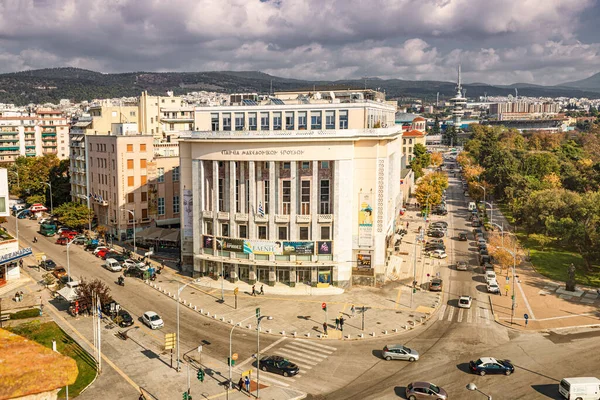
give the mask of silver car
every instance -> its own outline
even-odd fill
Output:
[[[382,357],[388,361],[393,359],[402,360],[407,360],[411,362],[415,361],[419,359],[419,353],[415,350],[402,345],[386,345],[382,351]]]

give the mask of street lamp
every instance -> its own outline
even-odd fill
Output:
[[[177,332],[176,336],[177,354],[177,372],[180,372],[180,331],[179,326],[180,328],[180,313],[179,309],[181,300],[180,295],[184,288],[191,284],[200,282],[200,279],[196,279],[187,283],[182,286],[180,285],[178,289],[177,296]]]
[[[234,325],[230,331],[229,344],[229,354],[228,363],[229,377],[228,382],[227,399],[229,399],[229,391],[232,387],[232,367],[231,363],[232,359],[232,335],[235,328],[235,327],[240,325],[247,320],[255,317],[255,315],[251,315],[238,323]]]
[[[490,219],[490,223],[493,223],[493,204],[489,203],[490,202],[483,201],[483,203],[489,205],[491,210]]]
[[[70,249],[71,244],[75,241],[75,238],[72,239],[72,240],[68,242],[66,246],[67,254],[67,277],[68,275],[67,281],[69,282],[71,281],[70,268],[69,247]]]
[[[50,182],[39,182],[49,186],[50,198],[51,211],[51,215],[53,215],[53,208],[52,191],[52,187]]]
[[[260,369],[260,339],[259,341],[260,335],[260,324],[263,319],[271,320],[274,318],[271,316],[259,316],[257,319],[257,388],[256,397],[258,400],[259,396],[259,391],[260,383],[259,385]]]
[[[132,215],[133,223],[133,253],[136,254],[136,238],[135,219],[135,215],[134,211],[124,208],[120,208],[125,211],[126,211]]]
[[[492,400],[492,396],[485,393],[478,389],[476,385],[474,383],[470,383],[465,387],[470,391],[477,391],[487,397],[488,400]]]

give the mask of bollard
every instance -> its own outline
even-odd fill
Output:
[[[375,332],[372,332],[371,334],[374,338],[376,336]]]
[[[359,338],[362,338],[360,339],[364,338],[364,334],[360,333],[362,334],[359,334]]]
[[[220,320],[224,322],[225,321],[225,317],[221,317],[221,319]]]
[[[281,334],[285,336],[285,331],[281,331]]]
[[[213,314],[213,319],[216,319],[217,317],[217,315],[215,314]]]
[[[262,332],[262,328],[261,327],[257,327],[258,332]]]
[[[233,326],[233,320],[229,320],[229,324],[232,324]]]
[[[198,311],[202,314],[204,313],[204,312],[202,308]]]
[[[193,308],[196,312],[197,310],[197,306],[194,306]]]
[[[385,335],[389,334],[388,333],[388,331],[386,330],[382,333]]]
[[[399,329],[395,328],[392,330],[396,333],[399,331],[397,330]]]
[[[247,327],[247,329],[251,329],[251,324],[248,324]]]
[[[292,335],[295,339],[296,335],[296,332],[292,332]]]
[[[306,337],[310,337],[311,333],[310,335],[310,331],[309,333],[306,333]]]
[[[187,304],[185,300],[182,300],[183,304],[186,305]]]
[[[192,303],[189,303],[188,306],[190,308],[194,308],[192,305]]]
[[[269,332],[269,335],[272,331],[270,327],[267,331],[268,334]]]
[[[407,327],[409,326],[405,325],[404,324],[403,329],[407,330],[409,328]]]
[[[169,292],[168,291],[168,296],[171,297],[171,293]]]
[[[238,322],[236,325],[237,326],[241,326],[241,323]]]
[[[210,315],[210,314],[207,310],[206,315],[208,318]]]

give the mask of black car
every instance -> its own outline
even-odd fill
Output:
[[[487,374],[502,374],[509,375],[514,371],[514,367],[509,360],[498,360],[494,358],[490,357],[482,357],[475,361],[470,361],[469,366],[470,371],[476,374],[483,376]]]
[[[433,237],[440,238],[444,237],[444,233],[440,231],[435,231],[429,231],[427,234],[428,236]]]
[[[430,227],[440,227],[447,228],[448,224],[447,222],[443,221],[437,221],[430,224]]]
[[[103,256],[103,260],[106,260],[110,258],[114,259],[120,263],[120,264],[124,262],[127,258],[123,255],[119,253],[113,252],[108,252]]]
[[[54,261],[50,259],[46,259],[45,261],[42,261],[41,266],[43,268],[47,271],[53,271],[57,266],[57,265]]]
[[[279,356],[264,356],[260,361],[260,366],[261,370],[271,372],[277,373],[287,377],[295,375],[299,373],[299,367],[295,364],[291,362],[283,357]]]
[[[134,321],[132,317],[127,311],[123,310],[120,310],[115,318],[115,322],[122,328],[132,326],[134,322]]]
[[[448,212],[444,209],[440,209],[438,210],[434,210],[433,213],[435,215],[439,215],[444,216],[448,214]]]
[[[144,278],[144,273],[145,271],[137,267],[128,267],[128,268],[124,270],[123,275],[124,273],[124,276],[132,277],[142,279]]]
[[[444,244],[440,244],[430,243],[432,244],[427,244],[425,247],[425,251],[429,251],[438,249],[446,251],[446,247]]]
[[[458,239],[460,241],[466,241],[468,240],[467,233],[463,232],[461,232],[460,234],[459,232]]]

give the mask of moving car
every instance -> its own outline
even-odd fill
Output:
[[[487,289],[488,293],[500,293],[500,289],[498,285],[496,280],[490,280],[487,285]]]
[[[63,245],[67,245],[69,241],[69,239],[65,237],[60,237],[56,240],[55,244]]]
[[[494,271],[486,271],[485,276],[486,282],[488,283],[491,281],[497,281],[497,279],[496,275]]]
[[[509,375],[514,371],[514,367],[509,360],[498,360],[494,358],[490,357],[482,357],[475,361],[470,361],[469,365],[469,369],[474,373],[483,376],[487,374],[502,374]]]
[[[442,291],[443,286],[443,282],[442,279],[438,278],[435,278],[431,280],[429,284],[429,290],[432,291]]]
[[[436,249],[436,250],[429,251],[428,254],[430,257],[442,259],[447,258],[447,255],[445,251],[440,249]]]
[[[35,203],[37,204],[33,204],[29,209],[32,213],[43,212],[48,211],[47,207],[46,207],[40,203]]]
[[[264,371],[272,372],[280,374],[286,377],[297,375],[299,371],[299,367],[295,364],[288,360],[283,357],[274,355],[276,356],[266,356],[260,359],[260,369]]]
[[[461,296],[458,301],[458,307],[461,308],[471,308],[472,299],[471,296]]]
[[[436,221],[432,223],[431,222],[430,226],[441,226],[447,229],[448,223],[444,221]]]
[[[108,258],[103,265],[107,270],[114,272],[120,272],[122,269],[122,267],[118,261],[112,258]]]
[[[448,395],[446,391],[440,387],[432,383],[428,382],[412,382],[407,385],[406,389],[405,394],[408,400],[427,399],[431,400],[435,399],[436,400],[448,400]]]
[[[382,351],[382,356],[385,360],[389,361],[393,359],[402,360],[407,360],[411,362],[415,361],[419,359],[419,353],[415,350],[402,345],[386,345]]]
[[[47,271],[53,271],[57,266],[57,265],[54,261],[50,259],[46,259],[46,260],[41,262],[41,267],[45,269]]]
[[[444,244],[444,243],[443,239],[431,239],[427,241],[426,245],[433,244]]]
[[[467,234],[465,232],[461,232],[460,234],[459,232],[458,239],[460,241],[467,241],[468,239]]]
[[[468,265],[466,261],[457,261],[456,265],[456,269],[462,271],[467,271],[468,269]]]
[[[142,321],[149,327],[154,330],[155,329],[159,329],[163,327],[164,323],[160,316],[156,313],[152,311],[146,311],[142,316]]]
[[[559,388],[559,392],[564,398],[569,399],[595,400],[600,398],[600,379],[593,377],[575,377],[573,378],[564,378],[560,381]]]
[[[115,318],[115,322],[121,327],[125,327],[132,326],[134,322],[133,319],[130,314],[126,311],[121,309],[122,310],[119,310],[117,315]]]
[[[125,259],[121,264],[124,268],[136,267],[140,264],[144,265],[143,264],[131,259]]]

